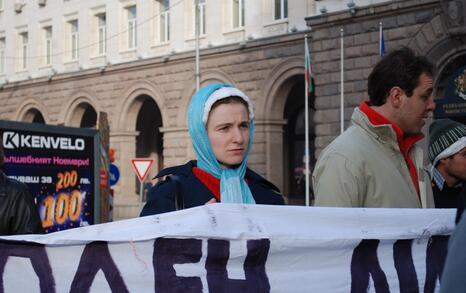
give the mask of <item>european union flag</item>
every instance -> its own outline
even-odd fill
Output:
[[[385,54],[385,48],[384,35],[382,27],[382,25],[380,25],[380,29],[379,46],[379,54],[382,58]]]

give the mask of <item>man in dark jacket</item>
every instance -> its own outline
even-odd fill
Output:
[[[43,233],[40,217],[32,196],[28,190],[27,186],[24,184],[15,180],[8,178],[3,171],[4,154],[3,151],[3,144],[0,138],[0,235],[34,234]]]
[[[457,226],[449,241],[448,248],[448,254],[445,261],[445,266],[443,271],[440,289],[440,293],[462,293],[466,292],[466,279],[464,276],[464,269],[466,265],[466,218],[463,217]]]
[[[431,174],[435,205],[436,208],[458,208],[457,222],[465,206],[464,189],[466,178],[466,126],[458,122],[448,119],[438,119],[432,123],[429,130],[430,134],[429,143],[429,158],[432,164]]]

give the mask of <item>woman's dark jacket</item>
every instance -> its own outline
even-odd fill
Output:
[[[148,194],[148,200],[141,212],[140,216],[144,216],[158,214],[177,210],[174,199],[177,199],[179,207],[189,208],[203,205],[214,197],[212,193],[196,176],[191,169],[196,166],[196,161],[191,161],[186,164],[164,169],[154,178],[159,178],[167,176],[165,180],[161,181],[151,188]],[[257,204],[283,205],[284,201],[277,187],[265,179],[248,168],[245,176],[254,199]]]
[[[43,233],[40,217],[32,196],[25,184],[9,178],[0,170],[0,235],[33,234]]]

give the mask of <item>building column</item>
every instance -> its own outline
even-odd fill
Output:
[[[110,147],[116,150],[115,160],[114,164],[118,166],[120,171],[120,178],[118,183],[113,188],[115,192],[114,195],[114,210],[113,215],[115,220],[137,217],[139,213],[140,206],[139,201],[139,196],[136,192],[136,174],[130,160],[136,158],[136,138],[139,132],[135,131],[115,131],[110,133]]]
[[[163,136],[163,162],[164,168],[178,165],[185,164],[188,160],[196,159],[192,145],[191,139],[187,127],[161,127],[159,129]]]
[[[285,186],[284,169],[285,171],[284,160],[284,143],[283,139],[284,133],[284,125],[286,125],[286,120],[262,120],[255,122],[256,127],[255,136],[259,139],[263,136],[265,145],[265,174],[266,178],[279,188],[283,194]],[[260,144],[260,141],[256,142]]]

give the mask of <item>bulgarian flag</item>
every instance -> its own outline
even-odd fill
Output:
[[[312,73],[311,62],[311,58],[307,40],[307,36],[305,36],[305,81],[308,89],[307,94],[309,94],[313,92]]]

